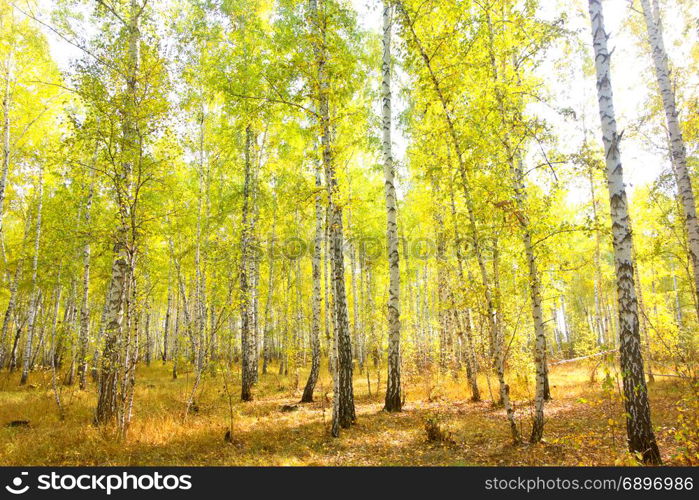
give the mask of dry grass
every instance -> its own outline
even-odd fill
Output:
[[[169,367],[156,362],[150,367],[139,367],[133,421],[126,442],[116,442],[109,431],[91,425],[96,392],[94,386],[83,392],[75,387],[62,387],[62,396],[66,410],[65,420],[61,421],[52,395],[50,373],[34,373],[29,386],[19,387],[17,374],[0,373],[0,464],[5,465],[605,465],[634,463],[625,450],[623,415],[615,388],[601,382],[589,383],[589,369],[567,365],[550,372],[553,400],[548,404],[544,444],[512,446],[503,411],[487,401],[473,403],[464,378],[405,375],[407,398],[404,412],[390,415],[382,411],[382,393],[376,396],[377,372],[372,372],[372,396],[368,395],[366,375],[356,375],[355,383],[358,423],[336,440],[328,435],[330,410],[329,379],[326,369],[316,391],[316,402],[290,412],[280,412],[281,405],[298,403],[301,391],[291,388],[292,377],[278,377],[275,369],[260,379],[253,403],[239,403],[237,374],[208,373],[202,381],[196,412],[184,418],[183,412],[192,382],[192,374],[183,374],[173,382]],[[677,463],[673,431],[678,415],[676,404],[688,391],[679,381],[664,379],[649,387],[654,421],[665,464]],[[512,388],[522,432],[528,434],[531,382],[512,377]],[[451,439],[435,443],[427,441],[424,422],[436,417]],[[229,401],[223,380],[226,376],[233,398],[233,442],[224,441],[230,414]],[[11,420],[30,420],[30,427],[7,427]],[[480,382],[483,398],[490,399],[486,378]]]

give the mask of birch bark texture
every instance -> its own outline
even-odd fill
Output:
[[[0,175],[0,256],[6,269],[7,267],[7,261],[5,251],[3,226],[4,206],[11,156],[11,119],[10,114],[12,103],[11,82],[12,84],[12,67],[14,46],[11,46],[5,62],[5,71],[3,103],[3,124],[2,131],[3,141],[2,164],[2,171]]]
[[[337,352],[335,372],[337,380],[334,387],[334,402],[332,436],[339,437],[339,428],[349,428],[356,420],[352,380],[353,368],[347,304],[344,276],[343,232],[342,206],[336,202],[339,192],[333,156],[329,102],[330,87],[327,63],[328,57],[326,43],[326,22],[322,18],[318,0],[309,0],[310,26],[317,72],[318,98],[318,119],[320,127],[322,163],[324,167],[327,193],[329,245],[331,266],[331,283],[333,294],[333,303],[334,335]]]
[[[41,291],[37,284],[38,262],[40,247],[42,219],[43,195],[43,168],[40,168],[38,181],[37,194],[37,207],[35,229],[34,251],[32,265],[31,294],[31,299],[28,322],[27,334],[22,361],[22,369],[20,381],[20,385],[24,385],[27,383],[32,359],[32,346],[39,310],[41,299]]]
[[[251,202],[252,165],[251,152],[253,136],[252,128],[248,125],[245,130],[245,175],[243,191],[241,250],[239,275],[240,297],[241,332],[241,401],[252,401],[252,386],[254,382],[253,365],[253,346],[254,336],[252,330],[251,297],[250,291],[251,271],[249,251],[252,227]]]
[[[321,192],[322,188],[320,163],[316,161],[315,168],[315,229],[313,246],[312,267],[312,314],[311,337],[310,341],[312,352],[311,369],[302,395],[301,402],[313,402],[313,393],[318,379],[320,368],[320,325],[321,303],[321,249],[323,237],[323,212]]]
[[[547,372],[546,367],[546,337],[541,302],[541,282],[537,266],[536,256],[532,240],[529,219],[526,214],[526,193],[521,158],[517,158],[512,163],[512,172],[514,183],[514,193],[518,211],[518,218],[522,233],[522,238],[527,262],[532,313],[535,335],[535,352],[536,386],[534,412],[532,430],[529,442],[536,443],[542,440],[544,428],[544,407]]]
[[[605,31],[601,0],[589,0],[589,11],[594,52],[599,110],[605,155],[607,183],[610,203],[619,318],[619,343],[629,452],[641,454],[644,463],[659,464],[661,459],[653,431],[642,357],[638,315],[638,308],[634,280],[634,263],[632,259],[632,235],[619,146],[621,135],[617,132],[610,72],[610,56],[607,46],[608,35]]]
[[[79,329],[78,340],[79,344],[78,361],[79,386],[81,390],[85,390],[87,386],[87,353],[89,338],[89,318],[90,314],[89,305],[89,293],[91,250],[90,237],[88,236],[85,241],[83,249],[82,300],[81,298]],[[89,234],[90,229],[91,215],[91,209],[94,192],[94,180],[90,186],[85,205],[85,226]]]
[[[384,410],[391,412],[397,412],[402,410],[400,359],[400,278],[397,215],[397,203],[395,185],[395,167],[392,153],[391,130],[392,121],[391,112],[391,46],[392,8],[388,1],[384,0],[383,9],[383,45],[382,68],[382,148],[385,183],[385,195],[387,219],[387,235],[389,278],[388,317],[388,374]]]
[[[123,335],[123,322],[129,285],[132,280],[135,262],[135,201],[133,197],[133,169],[141,154],[138,138],[138,129],[135,116],[136,112],[141,39],[140,21],[144,11],[136,0],[131,0],[129,17],[125,25],[128,47],[126,75],[126,101],[121,126],[121,162],[119,174],[114,177],[119,224],[115,238],[114,253],[110,282],[107,292],[105,308],[104,343],[102,362],[98,379],[98,399],[94,422],[101,424],[114,420],[118,411],[119,374],[126,376],[126,354],[121,352],[125,346]],[[118,418],[119,425],[127,425],[128,421]]]
[[[686,150],[679,122],[675,94],[670,77],[670,71],[662,34],[661,23],[659,12],[652,9],[649,0],[641,0],[653,62],[655,74],[665,113],[670,146],[670,150],[678,188],[678,192],[684,217],[684,223],[694,280],[695,303],[699,318],[699,223],[697,217],[694,192],[691,182],[687,165]]]

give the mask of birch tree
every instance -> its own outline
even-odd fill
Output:
[[[35,223],[35,233],[33,254],[32,261],[32,268],[31,287],[27,333],[22,360],[22,372],[20,381],[20,385],[24,385],[28,382],[29,371],[31,366],[33,341],[39,314],[39,309],[41,305],[41,290],[37,283],[38,264],[41,236],[43,197],[43,188],[44,184],[43,175],[43,165],[39,169],[37,189],[37,203]]]
[[[323,235],[323,218],[322,195],[321,167],[319,162],[315,160],[314,165],[315,170],[314,179],[314,184],[316,192],[314,201],[315,215],[315,224],[313,244],[312,263],[312,314],[311,337],[310,341],[312,350],[311,357],[311,367],[301,400],[304,403],[313,401],[313,394],[320,370],[320,347],[321,281],[321,255]]]
[[[353,371],[351,341],[344,276],[343,227],[342,208],[338,201],[339,190],[333,158],[330,107],[330,82],[327,70],[326,24],[327,6],[323,0],[323,6],[319,7],[317,0],[309,0],[309,21],[317,75],[317,111],[321,142],[321,155],[325,176],[327,194],[329,239],[329,249],[331,268],[331,283],[333,294],[334,343],[337,354],[336,381],[334,388],[334,401],[332,435],[338,437],[341,428],[349,428],[356,419],[352,378]]]
[[[682,211],[694,283],[695,303],[699,319],[699,221],[697,217],[694,191],[692,186],[687,163],[686,149],[680,127],[674,89],[670,77],[670,70],[662,33],[660,13],[658,9],[651,9],[650,0],[641,0],[656,79],[662,101],[665,114],[672,164],[674,168],[677,185]]]
[[[400,367],[400,277],[398,239],[396,190],[394,185],[395,171],[392,152],[391,133],[391,47],[392,11],[390,3],[385,0],[383,6],[383,24],[382,89],[382,148],[385,183],[385,193],[387,220],[387,232],[389,271],[388,328],[388,368],[387,385],[384,408],[388,412],[400,411],[402,407]]]
[[[589,11],[594,52],[598,100],[605,156],[607,182],[611,211],[613,243],[619,317],[619,338],[628,446],[631,453],[639,453],[645,463],[659,464],[661,460],[652,425],[641,348],[638,313],[638,303],[635,292],[632,232],[628,211],[628,205],[621,161],[620,145],[621,135],[617,130],[610,70],[610,54],[607,47],[608,35],[605,31],[601,0],[589,0]]]

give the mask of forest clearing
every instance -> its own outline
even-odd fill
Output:
[[[699,1],[683,0],[0,0],[0,465],[699,465],[699,225],[695,193],[699,162]]]
[[[406,382],[406,404],[398,417],[382,411],[382,392],[376,393],[377,374],[372,372],[372,396],[368,394],[366,378],[358,375],[355,381],[355,402],[359,421],[340,441],[330,437],[331,399],[328,394],[332,382],[326,369],[318,385],[323,398],[313,403],[299,404],[300,391],[294,391],[292,379],[273,372],[261,378],[256,400],[244,404],[232,395],[232,417],[223,377],[230,377],[230,384],[240,384],[239,373],[211,375],[202,385],[196,411],[183,415],[193,378],[190,373],[172,381],[171,368],[158,362],[139,370],[135,414],[131,427],[133,438],[121,444],[91,424],[93,396],[74,387],[63,389],[66,411],[64,420],[59,420],[51,390],[50,373],[37,376],[36,386],[19,388],[14,379],[3,378],[0,384],[0,396],[5,403],[0,411],[0,423],[24,418],[30,422],[28,427],[3,427],[0,431],[0,462],[7,465],[296,465],[350,466],[491,465],[632,465],[636,461],[627,453],[622,406],[616,379],[612,388],[604,384],[604,369],[599,365],[596,382],[589,382],[594,365],[551,370],[552,400],[546,405],[550,421],[545,442],[534,445],[514,446],[509,442],[503,409],[486,400],[473,403],[462,373],[458,379],[448,375],[443,381],[412,375]],[[649,391],[659,444],[666,465],[686,465],[687,441],[682,435],[697,408],[688,401],[686,385],[672,378],[658,378]],[[517,382],[513,382],[513,402],[521,409],[522,426],[531,425],[531,401]],[[444,441],[429,440],[425,425],[436,420],[447,435]],[[230,442],[224,438],[232,423],[234,440]],[[689,419],[684,425],[678,418],[683,411]]]

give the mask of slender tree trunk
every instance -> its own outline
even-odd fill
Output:
[[[300,255],[294,260],[294,270],[295,278],[294,282],[295,294],[295,301],[294,305],[295,313],[295,319],[293,339],[293,345],[294,391],[298,390],[300,381],[300,370],[302,359],[302,341],[303,337],[302,328],[302,314],[301,281]],[[297,224],[299,225],[297,218]]]
[[[135,114],[140,53],[140,18],[143,12],[142,7],[137,0],[130,0],[130,12],[127,25],[128,35],[128,65],[126,75],[126,111],[122,119],[122,159],[120,176],[115,177],[120,224],[115,238],[114,259],[112,266],[110,284],[107,291],[104,337],[104,345],[98,383],[99,391],[95,419],[97,424],[104,424],[117,417],[118,406],[119,380],[120,375],[128,377],[127,357],[123,350],[129,346],[123,337],[124,332],[123,321],[128,299],[128,289],[134,274],[136,245],[135,237],[136,233],[134,225],[136,220],[133,186],[133,170],[140,154],[138,139],[138,131]],[[117,421],[121,434],[125,432],[129,417],[123,413]],[[126,395],[122,394],[122,401]]]
[[[180,294],[178,290],[177,293],[175,303],[175,310],[174,327],[172,339],[172,357],[173,361],[172,374],[172,379],[175,380],[178,378],[178,363],[179,359],[180,331]]]
[[[529,220],[526,214],[525,190],[521,160],[517,159],[512,165],[513,170],[515,199],[518,207],[518,217],[522,232],[522,238],[525,249],[525,254],[528,265],[530,294],[535,336],[535,353],[536,379],[535,406],[532,431],[530,438],[530,443],[536,443],[542,440],[544,427],[544,402],[546,398],[546,381],[547,377],[546,358],[546,339],[541,302],[541,291],[540,278],[537,268],[536,256],[532,242]]]
[[[242,231],[239,282],[241,298],[240,312],[241,316],[241,349],[242,361],[241,374],[242,378],[241,391],[241,400],[246,401],[252,401],[251,391],[253,383],[252,362],[252,337],[250,283],[250,265],[248,253],[250,244],[251,197],[252,167],[251,151],[253,138],[253,133],[249,124],[246,128],[245,151],[245,175],[243,195]]]
[[[168,281],[167,302],[166,311],[163,328],[163,335],[162,340],[163,344],[162,349],[162,361],[166,363],[169,359],[169,353],[168,349],[169,343],[169,333],[171,326],[173,310],[172,309],[173,298],[171,278],[169,270],[168,275]]]
[[[590,192],[592,200],[593,220],[595,235],[595,240],[594,263],[595,268],[594,275],[594,303],[595,311],[594,326],[597,339],[599,345],[604,346],[607,340],[601,309],[602,285],[601,264],[600,245],[601,247],[600,236],[600,231],[598,219],[597,201],[596,197],[594,177],[592,167],[589,171]]]
[[[511,404],[509,396],[509,387],[504,378],[505,362],[504,340],[502,336],[502,328],[496,316],[497,311],[484,256],[473,204],[467,170],[461,146],[450,110],[440,84],[433,70],[430,58],[416,33],[410,16],[402,3],[398,0],[397,7],[401,12],[415,44],[428,72],[432,83],[442,108],[449,134],[453,144],[461,177],[468,216],[473,248],[481,274],[485,294],[489,326],[495,349],[494,355],[496,368],[500,389],[500,397],[505,408],[514,443],[519,443],[521,441],[515,419],[514,409]]]
[[[686,150],[679,123],[675,95],[671,80],[667,54],[665,49],[659,12],[652,12],[649,0],[641,0],[654,67],[657,82],[665,113],[673,166],[675,171],[678,188],[678,192],[684,217],[684,226],[687,237],[688,249],[693,272],[695,303],[699,318],[699,223],[696,212],[695,198],[687,164]]]
[[[632,238],[619,147],[621,137],[617,132],[610,75],[610,55],[607,49],[608,36],[605,31],[601,0],[588,0],[596,68],[598,97],[606,164],[611,213],[619,314],[619,329],[620,351],[626,414],[626,422],[629,451],[641,453],[645,463],[660,464],[661,458],[653,432],[641,350],[638,315],[638,307],[634,283],[634,263],[632,259]]]
[[[321,248],[323,236],[323,214],[321,190],[321,171],[320,164],[316,162],[315,171],[315,187],[316,191],[315,200],[315,227],[312,262],[312,286],[313,284],[312,308],[311,347],[312,351],[311,370],[300,402],[312,402],[314,389],[318,379],[320,368],[320,317],[321,295]]]
[[[190,404],[194,402],[195,391],[201,378],[206,358],[207,320],[208,316],[206,278],[206,258],[207,246],[204,228],[204,199],[208,189],[207,176],[205,171],[206,165],[205,154],[205,123],[206,115],[203,105],[199,115],[199,154],[197,174],[198,183],[196,236],[194,262],[195,270],[195,282],[193,306],[194,310],[193,314],[195,330],[195,366],[196,380],[190,398]]]
[[[10,293],[6,310],[3,318],[2,331],[0,335],[0,369],[5,367],[7,355],[6,344],[8,332],[15,312],[18,290],[18,284],[21,276],[22,262],[21,260],[17,262],[13,278],[11,280],[9,286],[9,291]]]
[[[32,356],[32,344],[37,321],[38,317],[41,298],[41,291],[37,284],[38,261],[40,248],[43,200],[43,167],[40,167],[37,192],[37,205],[35,235],[33,259],[32,264],[31,298],[28,323],[27,334],[22,362],[22,372],[20,381],[20,385],[27,384]]]
[[[499,81],[499,74],[494,47],[494,33],[488,16],[490,43],[490,54],[491,64],[495,86],[495,92],[505,137],[503,141],[508,157],[513,186],[514,197],[517,210],[516,215],[520,226],[522,239],[527,263],[531,304],[531,311],[535,335],[535,349],[534,356],[536,371],[536,388],[532,432],[530,438],[530,443],[537,443],[542,439],[544,427],[544,402],[547,398],[548,374],[546,364],[546,339],[541,302],[541,282],[537,266],[536,256],[532,242],[531,228],[527,212],[526,200],[527,196],[522,165],[521,151],[512,147],[504,98]],[[517,84],[520,76],[516,75]],[[512,125],[512,132],[517,133]]]
[[[317,0],[309,0],[310,21],[314,39],[314,52],[316,60],[318,81],[318,111],[321,139],[322,160],[325,172],[328,202],[331,267],[334,308],[334,335],[337,354],[337,382],[334,387],[335,397],[333,416],[332,436],[339,437],[339,428],[349,428],[356,419],[352,380],[353,365],[344,275],[343,232],[342,207],[335,201],[338,195],[338,187],[333,159],[329,103],[329,80],[326,67],[327,57],[327,49],[325,39],[325,23],[321,18]]]
[[[387,219],[388,262],[389,268],[388,329],[388,367],[387,384],[384,409],[390,412],[402,411],[400,360],[400,278],[397,215],[397,202],[394,182],[395,170],[392,152],[391,129],[392,124],[391,111],[391,45],[392,9],[388,0],[384,0],[383,9],[383,46],[382,69],[382,144],[385,184],[385,195]]]
[[[268,370],[268,366],[272,359],[273,340],[272,337],[272,302],[274,287],[274,269],[275,253],[274,246],[276,243],[276,198],[273,206],[272,225],[272,232],[269,240],[268,251],[268,271],[267,294],[264,316],[263,345],[263,360],[262,373],[266,374]]]
[[[471,387],[472,397],[472,401],[480,401],[480,393],[477,381],[478,369],[478,363],[473,336],[473,328],[472,313],[470,307],[466,311],[466,317],[462,322],[459,312],[455,309],[453,312],[460,332],[465,332],[467,376]],[[467,282],[465,278],[462,248],[463,242],[460,235],[457,217],[453,181],[449,185],[451,212],[454,231],[455,248],[457,261],[457,269],[460,286],[465,287]],[[468,282],[474,281],[469,270],[468,277]],[[451,155],[448,148],[449,163],[451,166]]]
[[[7,270],[7,261],[5,252],[3,219],[4,217],[4,205],[6,194],[8,176],[11,157],[11,123],[10,112],[12,104],[11,86],[12,76],[12,67],[14,48],[15,47],[11,46],[5,61],[6,69],[4,83],[2,140],[3,140],[2,165],[2,172],[0,175],[0,255],[3,264]]]
[[[87,233],[83,249],[82,299],[81,303],[78,341],[79,345],[78,364],[79,386],[81,390],[85,390],[87,383],[87,353],[89,337],[89,329],[90,325],[89,318],[90,314],[89,305],[89,293],[91,250],[90,234],[91,214],[91,209],[94,191],[94,178],[90,186],[87,197],[85,207],[85,227]],[[93,166],[96,162],[97,148],[95,148],[95,153],[93,157]]]

